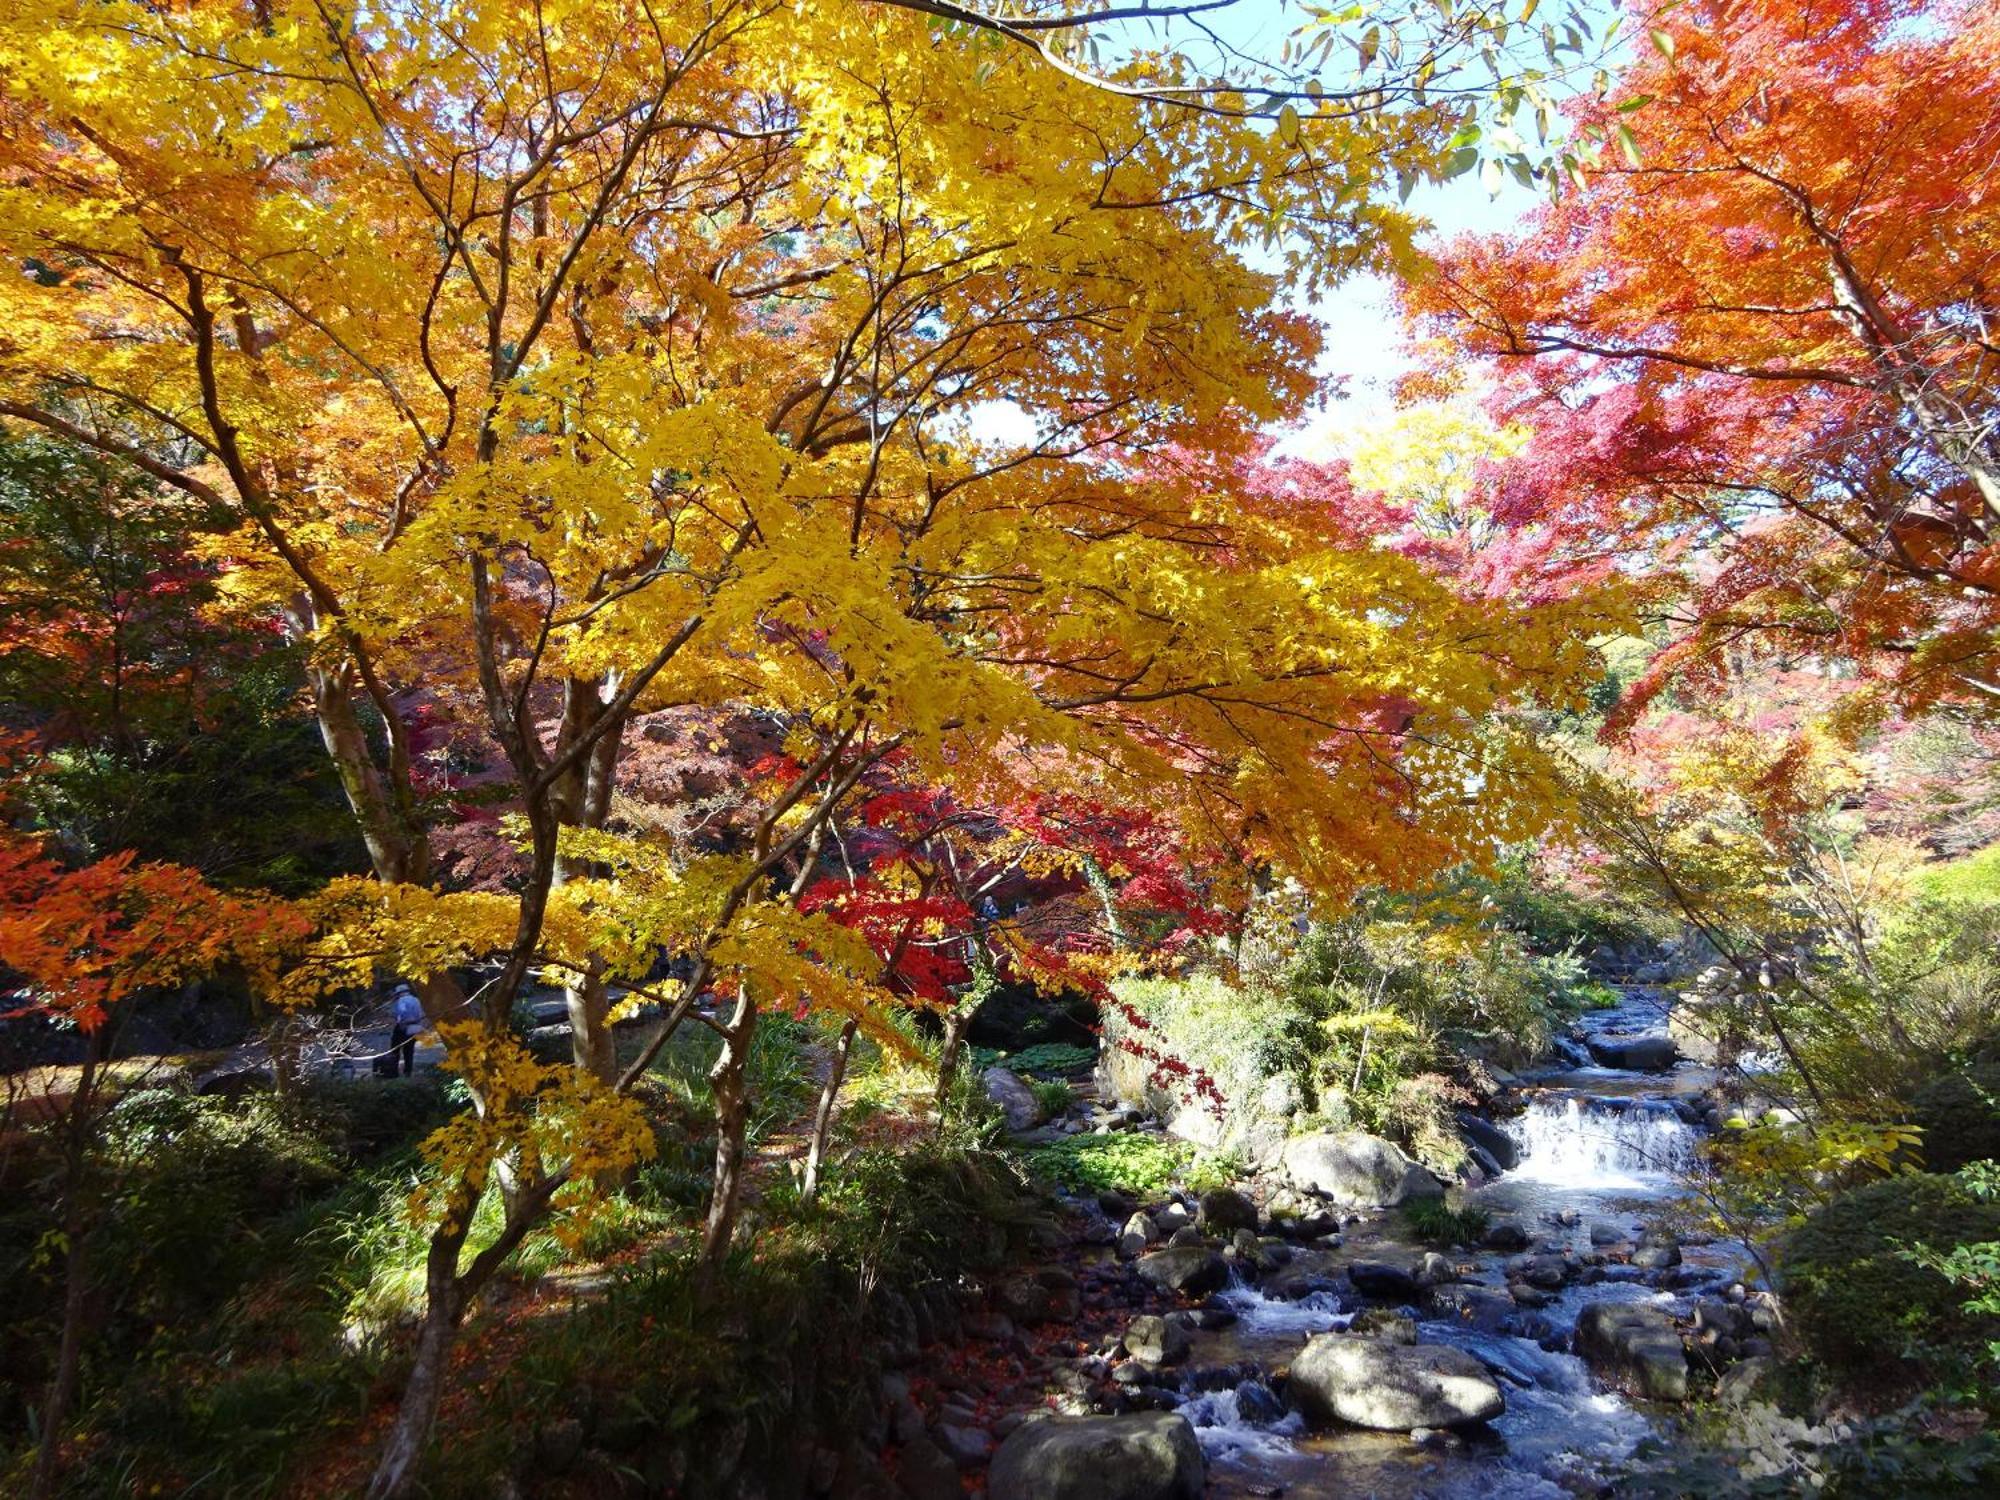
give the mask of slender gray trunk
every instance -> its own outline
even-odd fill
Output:
[[[377,877],[389,881],[423,880],[428,862],[409,829],[396,814],[394,801],[380,772],[355,707],[352,687],[343,671],[314,669],[310,674],[310,687],[322,740],[335,767]]]
[[[726,1256],[732,1239],[740,1197],[746,1155],[749,1108],[747,1064],[756,1024],[756,1008],[746,985],[739,988],[737,1003],[731,1020],[725,1030],[723,1048],[709,1074],[717,1114],[718,1136],[713,1187],[701,1253],[701,1271],[704,1277],[714,1274]]]
[[[68,1106],[63,1142],[63,1231],[66,1242],[63,1315],[56,1362],[43,1405],[41,1441],[30,1483],[30,1500],[44,1500],[53,1493],[60,1466],[61,1444],[80,1379],[81,1355],[90,1288],[89,1242],[94,1224],[89,1202],[96,1098],[104,1060],[111,1051],[105,1028],[90,1034],[88,1051]]]
[[[819,1096],[802,1183],[802,1198],[810,1206],[817,1198],[837,1099],[858,1030],[858,1022],[850,1018],[844,1025],[834,1048],[828,1076]]]
[[[450,1353],[456,1340],[464,1301],[455,1273],[463,1236],[463,1232],[434,1234],[427,1261],[425,1313],[395,1420],[366,1493],[367,1500],[399,1500],[408,1493],[427,1444],[443,1392]]]
[[[64,1231],[67,1243],[63,1316],[57,1360],[43,1405],[41,1441],[29,1490],[30,1500],[44,1500],[53,1493],[59,1467],[61,1446],[80,1377],[81,1352],[89,1298],[88,1229],[81,1206],[73,1201],[64,1215]],[[72,1185],[71,1195],[74,1199],[81,1185]]]
[[[602,829],[608,817],[624,726],[622,719],[604,732],[584,758],[549,789],[551,813],[560,826],[591,830]],[[570,1024],[573,1064],[604,1084],[617,1081],[616,1051],[608,1016],[610,1003],[600,965],[593,962],[581,981],[565,988],[564,998]],[[592,730],[605,712],[605,699],[616,694],[615,677],[586,680],[569,678],[564,685],[563,715],[556,739],[559,750]],[[599,872],[589,862],[558,855],[553,882],[558,885]]]

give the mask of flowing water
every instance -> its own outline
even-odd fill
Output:
[[[1582,1192],[1628,1191],[1642,1192],[1671,1185],[1675,1175],[1694,1164],[1697,1132],[1664,1100],[1566,1095],[1537,1097],[1507,1128],[1523,1156],[1513,1175],[1519,1179]]]
[[[1424,1437],[1343,1429],[1310,1433],[1297,1413],[1247,1413],[1236,1388],[1195,1394],[1183,1406],[1210,1460],[1210,1496],[1294,1496],[1304,1500],[1541,1500],[1600,1490],[1640,1442],[1658,1430],[1661,1417],[1604,1388],[1567,1348],[1581,1306],[1608,1300],[1644,1300],[1681,1311],[1694,1291],[1735,1279],[1742,1268],[1731,1246],[1688,1246],[1672,1292],[1655,1289],[1630,1265],[1605,1264],[1600,1281],[1563,1288],[1543,1309],[1514,1311],[1507,1296],[1502,1253],[1483,1251],[1454,1254],[1488,1314],[1470,1321],[1411,1305],[1419,1342],[1453,1344],[1480,1359],[1504,1387],[1508,1408],[1487,1430]],[[1589,1255],[1592,1233],[1632,1240],[1677,1190],[1675,1174],[1694,1162],[1700,1133],[1676,1110],[1675,1099],[1704,1088],[1714,1075],[1684,1062],[1669,1073],[1635,1073],[1583,1063],[1592,1042],[1624,1040],[1662,1030],[1664,1013],[1650,993],[1632,992],[1624,1005],[1585,1018],[1573,1065],[1524,1081],[1533,1092],[1523,1113],[1505,1125],[1521,1155],[1516,1169],[1459,1197],[1529,1230],[1543,1248]],[[1339,1268],[1357,1258],[1409,1259],[1414,1248],[1396,1242],[1394,1218],[1351,1227],[1340,1250],[1300,1254],[1335,1287],[1295,1301],[1273,1300],[1251,1285],[1233,1285],[1218,1300],[1237,1315],[1232,1327],[1196,1335],[1195,1365],[1281,1368],[1313,1334],[1344,1329],[1366,1301],[1350,1290]]]

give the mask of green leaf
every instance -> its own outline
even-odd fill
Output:
[[[1280,109],[1277,122],[1277,132],[1281,140],[1288,144],[1296,144],[1300,136],[1300,119],[1297,109],[1291,103],[1286,103]]]
[[[1443,175],[1447,180],[1461,176],[1478,164],[1479,155],[1475,147],[1467,147],[1453,153],[1449,159]]]
[[[1620,103],[1617,107],[1618,112],[1627,114],[1635,112],[1653,101],[1654,96],[1647,94],[1641,94]]]
[[[1616,133],[1618,142],[1627,160],[1632,167],[1636,168],[1642,165],[1642,158],[1636,138],[1630,126],[1622,123],[1617,126]]]
[[[1665,58],[1671,60],[1675,54],[1675,44],[1671,35],[1662,29],[1654,28],[1649,33],[1654,48]]]

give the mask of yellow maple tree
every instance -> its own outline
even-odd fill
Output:
[[[401,1493],[431,1423],[456,1329],[486,1279],[557,1199],[644,1149],[620,1092],[705,994],[734,995],[715,1085],[723,1127],[709,1249],[726,1248],[741,1160],[742,1062],[759,1007],[800,994],[853,1007],[873,971],[830,922],[795,910],[831,815],[885,757],[976,802],[1003,801],[1025,782],[1159,811],[1199,846],[1282,865],[1329,897],[1488,853],[1536,828],[1551,784],[1539,760],[1489,721],[1512,700],[1568,697],[1585,667],[1583,610],[1463,599],[1411,559],[1350,543],[1313,505],[1271,506],[1157,460],[1178,449],[1244,458],[1310,395],[1318,332],[1285,301],[1295,287],[1402,256],[1412,224],[1374,188],[1436,159],[1425,113],[1286,103],[1281,118],[1205,90],[1171,99],[1177,64],[1139,58],[1086,77],[1049,42],[967,22],[956,6],[754,0],[342,3],[7,0],[0,15],[0,251],[29,273],[0,283],[0,415],[113,456],[241,521],[220,551],[235,608],[268,612],[309,649],[311,700],[377,877],[333,886],[291,984],[302,995],[398,967],[413,979],[481,1110],[436,1142],[426,1312],[407,1393],[372,1493]],[[755,714],[782,734],[788,769],[759,784],[754,833],[730,858],[678,867],[608,815],[633,715],[688,705]],[[512,778],[524,874],[507,895],[441,888],[413,718],[420,708],[482,738]],[[638,1062],[619,1070],[608,1033],[617,987],[641,983],[662,948],[692,960]],[[531,1065],[509,1029],[512,1004],[538,975],[568,990],[577,1066]],[[474,1208],[498,1168],[509,1178],[506,1230],[477,1256],[461,1257]],[[1026,436],[995,436],[994,402],[1025,415]]]

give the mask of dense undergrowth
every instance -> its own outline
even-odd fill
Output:
[[[1422,899],[1380,899],[1337,921],[1303,922],[1297,904],[1280,891],[1268,898],[1244,944],[1244,963],[1179,977],[1134,979],[1118,985],[1119,998],[1170,1054],[1200,1067],[1239,1110],[1274,1092],[1296,1129],[1363,1129],[1389,1138],[1438,1171],[1453,1174],[1465,1159],[1455,1112],[1476,1102],[1491,1079],[1489,1065],[1521,1068],[1545,1055],[1555,1034],[1582,1012],[1614,1001],[1615,993],[1588,972],[1581,945],[1643,942],[1644,930],[1629,920],[1536,882],[1515,866],[1497,877],[1461,877]],[[1114,1038],[1133,1033],[1114,1011],[1109,1024]]]
[[[643,1437],[654,1470],[727,1487],[730,1461],[749,1466],[800,1462],[799,1443],[852,1422],[878,1347],[910,1314],[886,1293],[937,1295],[960,1271],[1005,1261],[1037,1213],[1017,1167],[986,1147],[992,1129],[964,1089],[952,1126],[912,1134],[899,1123],[922,1067],[864,1047],[837,1166],[817,1204],[804,1204],[790,1175],[774,1173],[757,1196],[755,1249],[736,1253],[719,1279],[698,1278],[691,1251],[716,1142],[704,1081],[716,1039],[690,1029],[659,1060],[642,1089],[659,1133],[659,1153],[567,1234],[533,1233],[508,1259],[505,1294],[472,1329],[474,1363],[486,1369],[443,1415],[425,1480],[432,1495],[490,1496],[496,1485],[564,1471],[584,1444],[628,1456]],[[125,1095],[110,1111],[95,1169],[102,1208],[87,1245],[100,1303],[63,1493],[69,1496],[326,1494],[359,1486],[381,1404],[399,1387],[401,1338],[421,1311],[426,1235],[407,1210],[426,1165],[417,1147],[436,1126],[470,1105],[462,1086],[440,1073],[402,1081],[315,1082],[289,1099],[264,1091],[233,1100],[158,1088]],[[24,1474],[62,1297],[44,1195],[54,1162],[20,1148],[9,1154],[0,1251],[23,1271],[0,1282],[6,1398],[21,1445],[0,1462]],[[794,1122],[811,1100],[813,1032],[779,1020],[761,1029],[752,1059],[753,1145]],[[464,1254],[476,1255],[500,1228],[498,1193],[483,1198]]]

